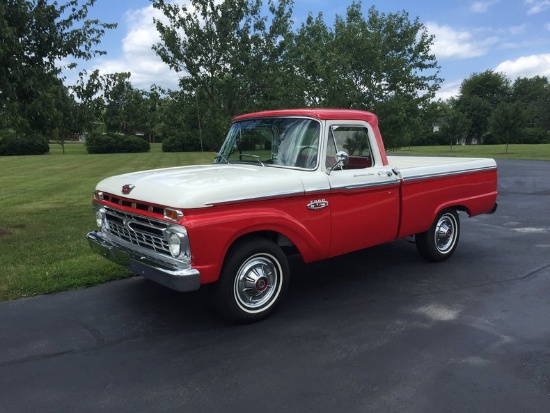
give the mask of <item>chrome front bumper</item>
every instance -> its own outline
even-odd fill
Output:
[[[177,291],[191,291],[199,289],[200,285],[200,274],[198,270],[190,268],[186,269],[170,268],[151,257],[129,248],[114,243],[105,237],[103,233],[98,231],[91,231],[86,236],[92,251],[124,267],[137,274]]]

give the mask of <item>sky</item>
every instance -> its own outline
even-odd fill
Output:
[[[491,70],[502,73],[513,81],[519,77],[550,76],[550,0],[374,0],[361,2],[365,17],[369,7],[373,6],[381,13],[407,12],[411,20],[417,18],[435,38],[432,50],[440,66],[440,77],[444,79],[437,97],[444,100],[457,95],[462,81],[473,74]],[[151,48],[159,39],[152,20],[154,16],[160,19],[161,13],[153,8],[149,0],[97,0],[87,17],[96,18],[105,23],[118,23],[118,27],[107,32],[100,47],[108,54],[80,64],[78,68],[90,70],[99,69],[101,73],[132,72],[130,80],[135,87],[147,90],[153,84],[177,90],[178,75],[159,59]],[[315,16],[321,11],[328,27],[333,27],[335,15],[344,16],[352,0],[294,0],[293,21],[297,29],[310,13]],[[189,3],[184,0],[176,0],[185,5]]]

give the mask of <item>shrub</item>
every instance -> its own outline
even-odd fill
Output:
[[[526,128],[522,130],[520,135],[516,137],[508,143],[513,144],[545,144],[550,143],[550,132],[544,130],[540,128]],[[483,138],[483,144],[491,145],[494,144],[503,144],[507,142],[501,137],[490,133],[486,133]]]
[[[441,132],[437,131],[438,132],[430,132],[425,134],[421,136],[416,137],[410,142],[414,146],[426,146],[445,145],[449,145],[451,141],[448,137],[444,136]]]
[[[545,144],[550,143],[550,131],[546,131],[540,128],[525,128],[524,132],[518,141],[519,143],[528,144]]]
[[[47,139],[41,135],[35,134],[20,135],[18,136],[12,131],[0,131],[0,155],[6,156],[23,155],[41,155],[49,153],[50,148]]]
[[[162,142],[162,151],[165,152],[184,152],[185,150],[185,146],[184,141],[181,137],[177,137],[173,136],[172,137],[164,138]]]
[[[162,142],[162,152],[175,152],[196,151],[200,151],[201,149],[200,139],[192,133],[184,133],[173,136],[165,137]]]
[[[498,136],[494,135],[494,134],[489,132],[489,133],[484,134],[482,138],[482,143],[485,145],[494,145],[506,143]]]
[[[107,134],[93,134],[87,137],[86,144],[86,149],[89,154],[120,153],[133,153],[148,152],[150,149],[150,143],[139,137],[109,133]]]

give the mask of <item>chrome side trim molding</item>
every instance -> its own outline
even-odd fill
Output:
[[[468,169],[448,172],[434,173],[423,174],[414,176],[407,177],[403,177],[403,181],[407,182],[410,181],[414,181],[424,179],[445,177],[459,175],[468,174],[485,171],[495,170],[498,168],[495,166],[488,167],[484,167],[472,169]]]
[[[208,201],[203,204],[207,207],[210,207],[218,205],[223,205],[231,203],[240,202],[252,202],[264,200],[274,199],[288,197],[296,196],[300,196],[304,194],[304,191],[294,191],[290,192],[281,192],[269,194],[254,198],[245,197],[239,198],[233,198],[221,201]]]
[[[373,188],[384,187],[398,187],[400,183],[399,181],[393,181],[389,182],[386,182],[368,183],[349,185],[334,187],[331,189],[336,190],[342,190],[340,189],[349,190],[356,190]]]

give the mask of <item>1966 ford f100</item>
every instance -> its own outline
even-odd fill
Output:
[[[202,284],[212,284],[214,302],[223,315],[236,322],[249,322],[262,319],[272,312],[281,299],[289,282],[288,254],[299,253],[305,263],[327,258],[413,235],[419,252],[427,260],[442,261],[451,256],[457,246],[460,230],[458,210],[472,216],[496,211],[497,167],[493,159],[386,156],[375,114],[354,110],[320,109],[270,110],[236,117],[219,152],[211,165],[177,167],[132,173],[107,178],[97,185],[93,201],[98,229],[86,235],[93,250],[134,272],[178,291],[197,290]]]

